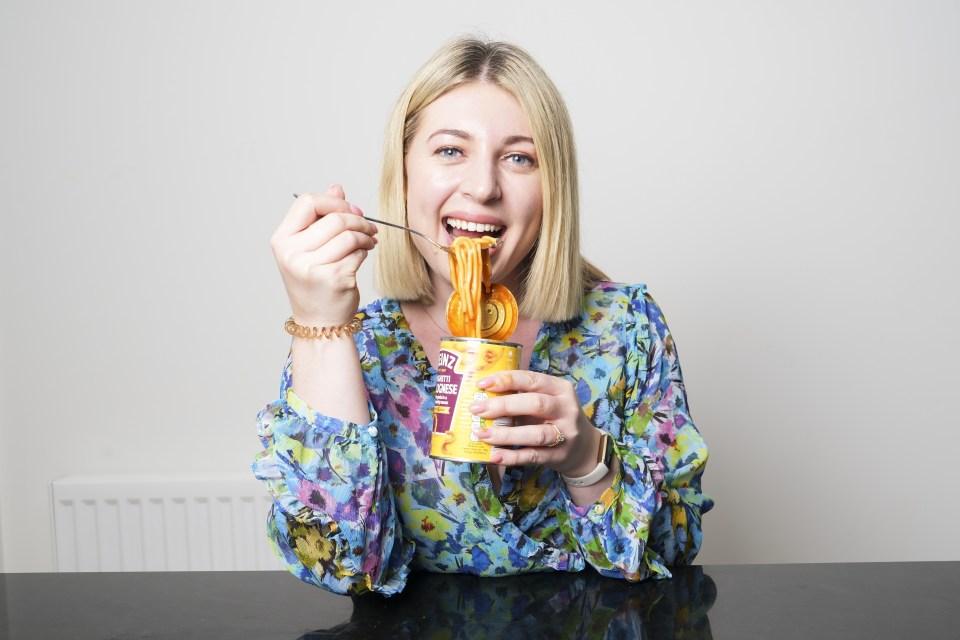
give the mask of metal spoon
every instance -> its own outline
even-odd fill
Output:
[[[423,238],[438,248],[444,251],[452,254],[454,253],[452,249],[435,241],[424,234],[408,227],[401,225],[375,219],[368,216],[364,216],[365,219],[376,224],[381,224],[404,230],[417,235]]]
[[[448,253],[454,253],[450,247],[441,244],[422,233],[406,226],[372,218],[365,215],[363,217],[367,220],[376,224],[381,224],[410,232],[423,238],[438,248]],[[501,243],[501,239],[497,237],[495,244],[488,248],[493,248],[498,247]],[[294,198],[299,197],[299,194],[293,193]]]

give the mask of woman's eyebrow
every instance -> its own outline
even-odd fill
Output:
[[[452,129],[439,129],[431,134],[428,138],[429,140],[436,136],[441,135],[451,135],[460,138],[465,139],[469,139],[472,137],[468,133],[462,130]]]
[[[520,143],[525,143],[534,144],[534,141],[531,137],[518,135],[510,136],[504,140],[504,144],[509,145]]]

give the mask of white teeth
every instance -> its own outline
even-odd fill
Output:
[[[454,228],[473,232],[490,233],[497,232],[503,229],[502,225],[498,225],[482,223],[478,223],[451,218],[447,218],[447,224]]]

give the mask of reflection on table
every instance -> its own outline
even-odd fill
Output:
[[[354,609],[349,622],[302,635],[299,640],[318,640],[332,638],[431,638],[474,639],[499,638],[677,638],[712,639],[707,613],[717,597],[715,585],[699,566],[678,570],[674,579],[652,581],[636,584],[601,577],[592,571],[575,574],[544,573],[498,579],[457,575],[415,574],[402,595],[387,599],[374,595],[353,598]]]
[[[601,577],[588,570],[580,574],[553,573],[497,578],[479,578],[463,575],[414,575],[403,594],[387,599],[375,595],[351,599],[311,587],[282,571],[262,572],[0,574],[0,638],[13,640],[173,638],[177,639],[284,640],[334,638],[646,638],[729,638],[766,640],[847,639],[958,638],[957,604],[960,600],[960,562],[911,562],[899,563],[744,565],[674,568],[674,579],[633,584]]]

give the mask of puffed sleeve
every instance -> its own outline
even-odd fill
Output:
[[[253,464],[254,473],[266,486],[274,499],[268,522],[268,533],[276,551],[290,571],[304,581],[336,593],[354,594],[372,591],[387,595],[398,593],[405,585],[414,545],[402,538],[387,474],[384,449],[377,428],[377,413],[373,405],[369,406],[370,422],[364,426],[321,415],[312,410],[292,391],[289,359],[282,378],[280,398],[263,409],[258,416],[258,433],[264,448]],[[373,339],[362,332],[358,334],[358,347],[368,338],[374,346]],[[371,374],[366,360],[364,376]]]
[[[707,458],[705,443],[691,420],[675,345],[659,308],[642,286],[627,290],[628,298],[624,303],[624,371],[623,420],[620,432],[593,416],[595,425],[614,434],[620,466],[612,485],[595,504],[585,508],[568,503],[578,540],[588,562],[605,575],[640,580],[655,575],[669,577],[668,565],[687,564],[694,559],[701,545],[700,515],[712,507],[712,501],[701,492],[701,478]]]
[[[655,513],[650,528],[649,549],[668,565],[692,564],[702,544],[701,515],[712,508],[714,502],[701,490],[701,482],[708,455],[706,444],[691,418],[675,343],[660,308],[649,294],[644,292],[643,299],[635,302],[636,316],[646,320],[646,330],[640,326],[638,345],[637,390],[628,398],[624,442],[632,449],[639,447],[646,450],[648,465],[656,478],[662,471],[663,482],[659,493],[665,503]]]

